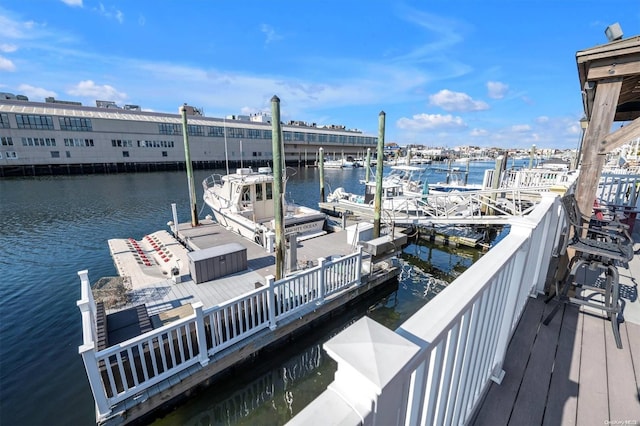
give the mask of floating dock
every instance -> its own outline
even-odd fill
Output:
[[[180,223],[170,232],[162,230],[145,236],[140,240],[128,239],[109,240],[110,250],[120,277],[100,279],[91,289],[87,270],[79,273],[82,283],[82,299],[77,303],[83,314],[83,344],[80,348],[96,403],[98,425],[119,425],[131,423],[182,398],[196,387],[209,384],[216,376],[314,322],[339,311],[396,278],[401,272],[393,258],[407,242],[406,234],[399,232],[373,239],[370,224],[356,223],[343,230],[296,242],[294,253],[286,262],[287,275],[282,280],[275,281],[275,257],[260,246],[212,221],[204,220],[198,227]]]

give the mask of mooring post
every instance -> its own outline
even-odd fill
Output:
[[[272,118],[272,139],[273,161],[274,166],[273,171],[273,190],[275,230],[276,275],[275,276],[276,280],[282,279],[284,275],[285,251],[284,230],[283,199],[282,188],[283,184],[282,179],[282,161],[281,152],[282,148],[281,139],[280,102],[279,98],[274,95],[271,100]]]
[[[185,166],[187,173],[191,212],[191,223],[192,227],[198,226],[198,222],[196,202],[195,187],[193,179],[193,172],[189,149],[186,104],[181,106],[180,110],[182,117],[182,126],[185,156]]]
[[[324,151],[322,147],[320,147],[319,150],[319,166],[320,188],[320,200],[321,202],[325,202],[325,195],[324,174],[324,155],[323,151]]]
[[[529,169],[532,169],[534,164],[534,159],[536,150],[536,146],[537,145],[533,144],[531,149],[530,152]]]
[[[365,167],[365,182],[369,182],[370,178],[370,174],[371,152],[371,148],[367,148],[366,158]]]
[[[374,219],[373,238],[378,238],[380,234],[382,202],[382,184],[383,178],[384,156],[385,119],[386,115],[384,111],[379,112],[379,130],[377,150],[376,175],[376,189],[374,201]]]

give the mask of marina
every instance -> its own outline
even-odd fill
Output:
[[[397,277],[402,271],[395,259],[408,240],[407,235],[391,228],[391,234],[377,238],[371,238],[371,228],[359,220],[351,225],[345,215],[342,224],[326,233],[299,240],[289,234],[285,277],[276,281],[277,269],[271,246],[242,233],[222,221],[213,222],[207,219],[196,225],[170,221],[173,236],[164,230],[139,239],[109,240],[110,251],[120,275],[131,282],[111,294],[104,294],[106,286],[100,287],[102,300],[95,299],[97,287],[92,290],[86,270],[79,272],[82,283],[82,298],[77,303],[83,313],[83,334],[85,343],[80,348],[97,406],[99,424],[125,424],[167,408],[167,401],[179,401],[195,386],[208,383],[234,365],[245,360],[338,309]],[[525,219],[557,198],[557,192],[538,190],[540,201],[519,219]],[[105,306],[105,301],[113,301],[113,293],[122,296],[125,304]],[[516,216],[507,215],[502,224],[514,225]],[[246,200],[255,203],[256,192],[254,188]],[[457,236],[451,241],[457,245],[464,237]],[[122,316],[130,317],[129,323],[123,323]],[[148,277],[155,278],[155,283],[146,282]]]
[[[640,36],[625,39],[617,26],[606,29],[609,42],[576,53],[585,118],[576,159],[549,158],[534,168],[534,144],[528,166],[511,164],[507,153],[490,159],[466,153],[464,179],[448,162],[414,167],[408,151],[404,168],[397,165],[401,150],[396,143],[385,144],[385,112],[379,113],[379,138],[342,126],[280,120],[280,98],[271,97],[272,113],[212,119],[185,103],[177,115],[144,111],[132,104],[119,109],[113,102],[98,101],[96,108],[58,101],[30,102],[24,97],[0,100],[0,128],[3,132],[0,170],[2,271],[1,424],[63,423],[105,426],[197,424],[394,425],[595,424],[636,424],[640,418],[640,301],[637,288],[640,277],[640,168],[631,159],[640,139],[639,80]],[[350,167],[324,160],[324,143],[358,161]],[[355,167],[373,142],[378,142],[376,160],[367,152],[363,167]],[[394,166],[383,152],[388,150],[395,157]],[[434,178],[446,169],[446,182]]]
[[[608,319],[617,351],[630,347],[628,358],[634,358],[635,339],[622,338],[632,327],[620,332],[620,324],[638,316],[637,298],[621,290],[620,268],[628,268],[636,249],[628,231],[633,231],[638,205],[637,176],[608,180],[612,172],[603,173],[605,157],[598,157],[596,169],[583,169],[571,180],[567,169],[561,173],[564,186],[532,187],[517,173],[514,180],[507,178],[499,158],[489,188],[500,193],[488,194],[463,191],[454,195],[465,200],[457,204],[471,206],[474,199],[492,200],[480,206],[478,214],[471,208],[460,215],[464,221],[476,216],[498,217],[511,227],[508,234],[485,256],[440,293],[437,299],[414,314],[393,332],[365,316],[326,342],[323,348],[339,363],[333,381],[325,391],[289,421],[293,424],[353,423],[358,424],[418,424],[482,423],[483,405],[493,383],[501,384],[507,372],[503,369],[508,348],[531,298],[546,294],[545,304],[556,303],[545,316],[542,325],[550,326],[557,311],[573,304]],[[96,403],[98,423],[119,423],[149,412],[147,405],[162,406],[161,391],[180,392],[210,376],[199,371],[214,369],[242,353],[242,345],[264,330],[273,339],[281,325],[288,326],[291,312],[296,322],[308,320],[329,301],[338,304],[351,292],[358,293],[383,262],[385,272],[395,268],[395,262],[389,263],[385,256],[395,256],[408,239],[395,233],[396,210],[384,205],[383,167],[377,168],[373,214],[373,236],[356,225],[352,244],[356,253],[325,261],[318,257],[318,265],[298,271],[296,234],[289,234],[287,275],[282,273],[284,222],[282,211],[279,142],[274,136],[276,244],[275,274],[265,277],[266,285],[254,280],[254,290],[208,309],[198,300],[184,311],[185,318],[171,312],[177,319],[170,324],[157,317],[158,331],[147,331],[147,318],[140,322],[141,333],[115,347],[95,352],[101,320],[85,270],[80,272],[83,298],[77,303],[83,313],[83,344],[80,349]],[[204,248],[215,249],[207,258],[196,251],[188,253],[190,278],[198,284],[217,278],[220,267],[232,274],[246,269],[246,253],[241,243]],[[622,145],[638,125],[633,124],[615,133],[609,148]],[[405,222],[416,224],[426,216],[431,224],[434,216],[406,207]],[[638,419],[638,407],[623,403],[616,417]],[[379,236],[383,212],[392,210],[389,236]],[[622,81],[613,86],[601,81],[603,97],[622,88]],[[132,241],[131,256],[139,265],[149,266]],[[235,352],[210,364],[212,357],[233,346]],[[179,262],[171,274],[176,285],[183,280]],[[324,169],[320,160],[321,204],[324,200]],[[580,418],[578,410],[559,414],[561,419]],[[254,187],[246,202],[263,201]],[[599,144],[599,136],[586,135],[584,144]],[[638,383],[633,376],[623,387],[638,390]],[[372,257],[367,271],[363,266],[363,251]],[[200,278],[200,263],[212,264],[202,268],[208,275]],[[271,98],[278,118],[278,97]],[[465,292],[453,292],[464,280]],[[412,202],[429,201],[429,193]],[[544,403],[542,415],[553,416]],[[378,141],[378,159],[382,151],[383,141]],[[380,114],[380,128],[384,129],[384,114]],[[624,200],[624,204],[612,205],[611,200]],[[598,103],[591,112],[598,119]],[[273,135],[280,134],[277,119]],[[501,187],[515,181],[519,183],[509,188]],[[607,409],[616,396],[608,397]],[[447,211],[443,218],[453,224]],[[392,201],[401,193],[386,196]],[[168,382],[155,391],[154,385]],[[474,280],[465,277],[474,271]],[[592,64],[586,52],[587,67]],[[603,416],[597,407],[593,414]],[[162,247],[161,258],[168,256]],[[531,191],[523,197],[519,191]],[[425,316],[438,321],[424,321]]]

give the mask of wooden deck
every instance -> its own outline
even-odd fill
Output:
[[[624,311],[625,321],[620,326],[623,349],[616,348],[610,322],[600,313],[588,308],[565,304],[546,327],[542,322],[555,303],[555,299],[545,305],[543,296],[530,300],[509,346],[504,366],[505,376],[501,385],[492,383],[471,424],[477,426],[492,425],[598,425],[615,424],[640,425],[640,302],[638,298],[637,281],[640,277],[640,260],[636,256],[629,264],[619,268],[622,300],[625,304]],[[634,237],[638,249],[640,225],[636,222]]]
[[[128,293],[128,302],[112,309],[107,309],[108,313],[128,309],[140,304],[145,304],[150,315],[155,315],[167,310],[198,301],[202,302],[205,308],[217,305],[244,294],[267,282],[265,277],[275,274],[275,257],[273,253],[268,253],[260,246],[233,232],[227,230],[215,222],[204,220],[200,226],[192,228],[189,223],[179,224],[179,237],[193,250],[203,249],[229,243],[238,243],[247,249],[247,270],[233,274],[208,282],[197,284],[189,277],[189,263],[187,257],[188,250],[183,247],[167,231],[159,231],[146,237],[162,240],[163,246],[171,249],[174,256],[170,262],[164,263],[159,257],[150,268],[140,264],[133,256],[133,249],[127,248],[128,240],[122,239],[108,241],[120,275],[130,276],[133,287]],[[315,238],[299,241],[297,245],[297,261],[298,269],[317,266],[319,257],[340,256],[351,254],[356,248],[347,242],[347,232],[339,231]],[[176,264],[178,258],[183,281],[176,283],[171,279],[167,268]]]

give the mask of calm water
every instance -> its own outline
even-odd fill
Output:
[[[88,269],[92,283],[102,276],[117,275],[109,254],[107,240],[111,238],[141,238],[146,234],[163,229],[171,218],[171,203],[177,203],[180,222],[190,221],[187,181],[185,172],[164,172],[160,173],[50,177],[0,180],[0,425],[90,425],[95,423],[94,404],[78,348],[81,343],[80,314],[75,302],[80,298],[78,270]],[[200,392],[174,411],[157,420],[162,425],[185,424],[284,424],[333,380],[335,364],[320,347],[326,340],[363,315],[367,315],[393,329],[476,260],[479,254],[472,250],[453,251],[421,244],[408,246],[404,251],[405,267],[397,288],[383,299],[368,303],[295,339],[289,344],[270,353],[213,386]],[[300,204],[315,206],[319,198],[318,171],[314,169],[297,169],[287,187],[290,197]],[[359,179],[364,178],[364,169],[326,171],[327,190],[342,186],[348,191],[360,191]],[[195,171],[195,178],[200,218],[210,212],[202,207],[200,182],[214,171]],[[471,168],[470,182],[480,182],[485,165]]]

